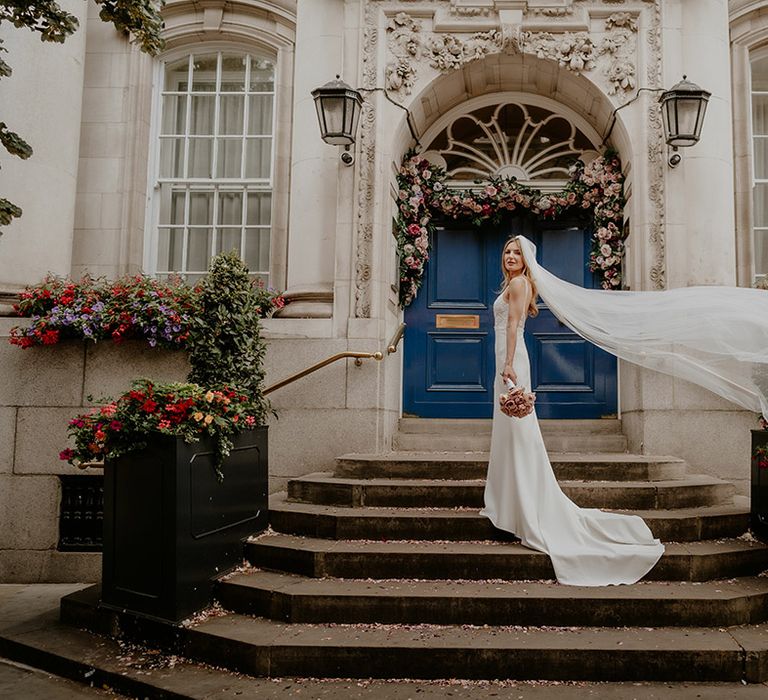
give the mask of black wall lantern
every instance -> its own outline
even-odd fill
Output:
[[[336,79],[312,91],[320,127],[322,139],[328,144],[345,146],[345,151],[342,155],[342,161],[349,166],[353,161],[352,154],[348,152],[350,147],[355,141],[363,99],[360,93],[341,80],[337,74]]]
[[[685,74],[682,80],[661,95],[659,99],[666,142],[674,151],[668,162],[673,167],[680,163],[681,157],[676,152],[679,147],[688,147],[696,144],[699,140],[709,98],[712,94],[699,86],[687,80]]]

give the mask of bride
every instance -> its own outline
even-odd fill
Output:
[[[652,569],[665,550],[639,516],[605,512],[592,508],[580,508],[563,494],[554,476],[534,412],[519,420],[502,414],[497,399],[503,389],[502,380],[508,378],[530,389],[530,366],[523,338],[525,316],[536,313],[535,301],[537,292],[558,319],[591,343],[624,360],[698,384],[733,403],[768,418],[768,292],[758,289],[722,286],[694,286],[661,291],[613,291],[586,289],[559,279],[537,263],[535,245],[520,235],[504,244],[502,265],[506,285],[494,304],[497,372],[494,387],[495,401],[484,513],[496,527],[516,533],[526,546],[548,553],[560,583],[593,586],[636,582]]]
[[[534,316],[538,313],[536,305],[537,285],[527,260],[535,261],[535,247],[521,236],[506,241],[502,256],[502,268],[505,284],[493,307],[494,316],[496,371],[490,456],[482,514],[488,517],[495,527],[516,534],[526,546],[546,553],[550,556],[559,584],[594,586],[635,583],[651,570],[664,552],[664,547],[639,516],[605,512],[595,508],[582,508],[573,503],[560,489],[548,458],[535,411],[520,419],[507,417],[500,410],[497,397],[505,391],[503,380],[508,378],[527,389],[531,388],[530,364],[523,336],[526,315]],[[527,248],[525,256],[521,244]]]

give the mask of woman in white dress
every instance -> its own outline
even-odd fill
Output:
[[[498,396],[506,390],[502,381],[508,378],[527,389],[531,388],[530,364],[523,336],[526,315],[535,316],[537,290],[518,240],[516,236],[506,242],[502,252],[503,290],[493,304],[496,366],[491,446],[482,514],[489,518],[495,527],[516,534],[525,546],[546,553],[550,556],[559,584],[597,586],[635,583],[651,570],[664,552],[664,547],[639,516],[605,512],[595,508],[582,508],[573,503],[560,489],[547,454],[535,411],[521,419],[511,418],[499,411]]]

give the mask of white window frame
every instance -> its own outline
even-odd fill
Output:
[[[210,55],[214,53],[250,55],[272,61],[274,65],[274,86],[272,94],[272,126],[270,154],[270,171],[268,179],[260,178],[177,178],[177,182],[190,184],[193,192],[198,185],[198,191],[214,192],[231,190],[243,193],[243,214],[241,224],[241,252],[246,224],[247,192],[269,192],[271,196],[270,227],[270,254],[266,271],[251,271],[254,277],[266,275],[269,286],[273,284],[273,258],[275,250],[275,166],[278,125],[279,75],[280,62],[274,53],[231,42],[200,42],[183,46],[162,56],[154,65],[147,181],[147,199],[143,259],[143,270],[152,275],[157,274],[160,206],[161,129],[163,114],[163,99],[166,65],[190,55]],[[215,251],[216,239],[218,197],[213,197],[211,254]],[[191,82],[187,85],[186,130],[188,136],[192,107],[189,95],[192,87]],[[217,136],[212,136],[212,159],[217,145]],[[217,85],[220,85],[221,64],[217,61]],[[244,121],[248,118],[248,100],[245,99]],[[217,107],[221,92],[214,91]],[[183,245],[186,251],[188,236],[186,232]],[[219,110],[215,109],[214,119],[218,119]],[[185,150],[188,150],[188,138],[185,138]],[[244,134],[242,143],[245,149],[246,138]],[[240,95],[235,91],[225,95]],[[185,157],[185,169],[189,159]],[[242,93],[245,98],[247,90]]]

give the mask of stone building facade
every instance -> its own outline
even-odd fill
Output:
[[[552,114],[585,140],[576,150],[588,160],[608,145],[618,151],[625,176],[627,248],[623,278],[630,289],[651,290],[702,284],[749,286],[768,271],[768,198],[764,197],[762,102],[768,75],[768,2],[740,0],[168,0],[165,9],[165,52],[152,60],[100,19],[95,4],[66,0],[62,4],[80,19],[80,29],[62,45],[44,44],[21,30],[1,29],[15,74],[0,83],[1,116],[33,145],[36,154],[25,163],[0,152],[2,194],[25,210],[0,239],[0,290],[7,305],[20,288],[51,272],[63,275],[183,272],[195,279],[214,252],[234,244],[257,275],[291,299],[283,313],[266,321],[268,384],[341,350],[380,351],[409,312],[398,307],[398,259],[392,228],[397,213],[395,171],[417,136],[424,152],[446,164],[446,135],[462,117],[525,107],[530,123]],[[133,349],[59,347],[23,352],[0,345],[0,580],[64,580],[94,576],[96,557],[55,551],[58,477],[71,469],[56,460],[65,440],[66,419],[94,394],[119,391],[132,376],[183,377],[184,360]],[[402,414],[406,376],[400,351],[380,362],[338,363],[273,395],[280,418],[271,425],[271,489],[280,490],[289,477],[321,469],[343,452],[387,452]],[[699,470],[733,480],[742,494],[748,491],[748,433],[756,417],[693,386],[619,363],[616,407],[632,452],[681,456]],[[352,167],[340,163],[340,149],[321,142],[311,91],[337,75],[364,93],[364,103]],[[657,97],[685,75],[712,93],[700,141],[670,168]],[[545,189],[558,184],[558,177],[536,176],[510,154],[485,166],[488,176],[513,173]],[[7,336],[14,319],[1,318],[0,334]]]

